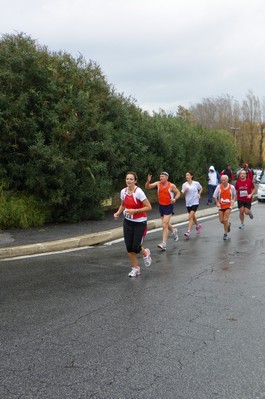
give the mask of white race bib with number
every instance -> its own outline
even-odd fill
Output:
[[[128,219],[133,219],[133,215],[130,214],[126,212],[126,208],[123,213],[125,218]]]

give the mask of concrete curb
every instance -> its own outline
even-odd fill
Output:
[[[113,229],[101,232],[78,236],[76,237],[52,241],[10,247],[0,248],[0,259],[31,255],[41,254],[84,247],[88,246],[92,246],[115,240],[123,237],[123,227]],[[200,211],[198,210],[196,214],[198,218],[214,215],[219,213],[215,206],[212,208],[208,208]],[[172,224],[176,224],[189,221],[186,213],[179,215],[173,215],[171,219]],[[162,227],[161,218],[148,221],[148,229],[151,230]]]

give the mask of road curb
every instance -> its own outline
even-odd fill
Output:
[[[10,247],[0,248],[0,259],[17,257],[18,256],[22,256],[42,254],[59,251],[92,246],[119,239],[123,236],[123,227],[112,229],[101,232],[88,234],[75,237],[52,241]],[[196,214],[198,218],[210,216],[218,213],[217,208],[213,207],[214,208],[205,209],[197,212]],[[172,224],[187,222],[188,220],[187,214],[182,214],[180,215],[173,215],[171,219]],[[151,230],[162,227],[161,219],[159,218],[148,221],[148,229]]]

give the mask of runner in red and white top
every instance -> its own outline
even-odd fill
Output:
[[[143,255],[144,265],[148,268],[151,264],[151,256],[149,248],[144,248],[142,244],[147,231],[147,212],[152,209],[151,205],[145,194],[141,188],[137,186],[137,176],[135,172],[128,172],[126,175],[126,188],[122,189],[120,193],[121,203],[118,210],[114,215],[115,220],[119,218],[120,214],[124,213],[124,222],[123,224],[124,238],[129,258],[132,264],[132,269],[128,276],[133,277],[140,275],[140,267],[138,263],[137,254],[141,253]]]
[[[244,218],[245,214],[249,216],[251,220],[252,219],[254,218],[253,214],[251,210],[251,205],[253,197],[256,191],[256,187],[251,179],[247,177],[247,172],[243,168],[240,172],[238,179],[236,183],[235,187],[237,194],[237,199],[239,211],[239,216],[241,223],[239,227],[239,229],[244,229],[245,225],[244,222]]]

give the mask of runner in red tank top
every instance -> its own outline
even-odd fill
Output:
[[[162,236],[162,242],[158,246],[161,250],[166,250],[166,243],[168,236],[168,232],[171,232],[174,240],[177,241],[178,239],[178,232],[176,228],[174,229],[170,222],[170,219],[173,213],[173,206],[178,198],[181,196],[180,192],[177,188],[176,185],[168,181],[169,175],[167,172],[160,172],[160,180],[153,183],[151,183],[152,175],[148,175],[147,180],[145,187],[147,189],[157,188],[158,199],[159,205],[159,209],[162,220],[162,227],[163,231]]]
[[[239,227],[239,229],[244,229],[245,225],[244,222],[244,218],[245,214],[249,216],[251,220],[252,219],[254,218],[253,214],[251,210],[251,205],[253,197],[256,191],[256,188],[252,180],[247,177],[247,172],[243,168],[240,172],[238,179],[235,185],[235,187],[237,194],[237,200],[239,212],[239,216],[241,223]]]
[[[234,186],[228,183],[229,179],[227,175],[221,175],[221,183],[216,188],[214,192],[213,197],[219,210],[219,221],[223,224],[224,228],[224,235],[222,239],[227,240],[229,231],[230,233],[231,224],[229,221],[230,214],[236,197],[236,191]]]

